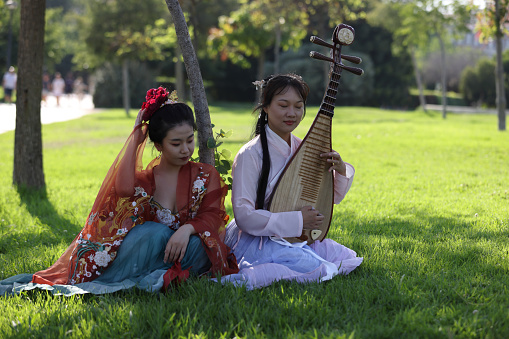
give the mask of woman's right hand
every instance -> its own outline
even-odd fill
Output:
[[[301,210],[301,211],[303,218],[303,229],[317,229],[322,223],[324,219],[324,217],[319,211],[315,209],[311,206],[304,206]]]
[[[138,113],[137,117],[135,121],[134,128],[135,128],[142,123],[142,119],[144,112],[145,114],[145,109],[140,109]]]

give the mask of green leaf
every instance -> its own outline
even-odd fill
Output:
[[[230,150],[226,149],[223,149],[220,154],[226,159],[230,159],[232,154]]]
[[[221,174],[227,174],[228,172],[228,171],[224,166],[220,165],[216,167],[216,170]]]
[[[220,147],[218,146],[222,145],[223,142],[217,142],[215,146],[215,148]]]
[[[227,170],[227,171],[231,169],[231,165],[230,161],[226,160],[221,160],[221,162],[222,166],[226,168]]]
[[[207,141],[207,146],[209,149],[213,149],[217,147],[216,144],[216,142],[214,138],[213,137],[209,137],[209,139]]]
[[[233,133],[233,130],[229,130],[226,132],[225,133],[224,137],[227,138],[231,137]]]

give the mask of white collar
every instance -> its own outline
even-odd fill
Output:
[[[268,143],[276,150],[284,156],[287,157],[292,154],[291,153],[293,148],[294,143],[292,134],[290,134],[290,145],[276,133],[272,130],[270,128],[267,123],[267,125],[265,126]]]

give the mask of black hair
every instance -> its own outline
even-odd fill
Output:
[[[266,77],[263,81],[261,98],[260,102],[254,110],[254,112],[259,111],[259,116],[254,129],[254,136],[259,135],[261,140],[263,161],[257,189],[256,206],[257,209],[263,209],[270,168],[270,158],[265,127],[268,118],[265,110],[270,104],[275,95],[281,94],[290,87],[294,88],[300,95],[304,102],[304,116],[305,114],[305,104],[309,91],[309,87],[300,76],[292,73]]]
[[[172,104],[167,104],[158,109],[151,117],[148,126],[148,133],[149,137],[152,142],[161,144],[163,140],[171,129],[182,124],[187,124],[192,127],[195,132],[197,129],[192,109],[186,103],[174,103]]]

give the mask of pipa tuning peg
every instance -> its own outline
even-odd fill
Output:
[[[363,75],[364,71],[361,68],[353,67],[346,66],[341,64],[340,67],[347,71],[348,71],[356,75]]]
[[[314,51],[310,52],[310,57],[316,59],[320,60],[327,61],[334,63],[334,61],[333,59],[322,54],[318,52]]]
[[[346,55],[341,55],[342,59],[349,61],[356,64],[360,64],[362,61],[363,60],[359,57]]]
[[[316,44],[319,45],[331,48],[333,48],[335,47],[331,44],[316,36],[311,36],[310,39],[311,42]]]

